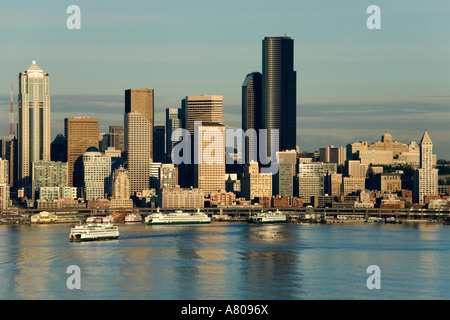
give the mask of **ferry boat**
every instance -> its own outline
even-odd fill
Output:
[[[131,213],[126,215],[124,221],[129,223],[130,222],[142,222],[142,220],[143,220],[141,215],[136,213]]]
[[[274,212],[270,211],[266,212],[262,212],[255,215],[249,218],[248,222],[253,223],[280,223],[287,222],[287,218],[285,214],[278,210]]]
[[[145,218],[145,222],[147,225],[164,224],[203,224],[211,222],[211,218],[204,213],[199,210],[195,213],[186,213],[180,210],[176,210],[176,211],[164,214],[158,211],[149,215]]]
[[[89,241],[102,240],[119,239],[119,231],[118,227],[112,224],[108,223],[105,224],[101,223],[97,223],[95,224],[91,224],[77,225],[73,228],[71,228],[69,239],[71,241]]]

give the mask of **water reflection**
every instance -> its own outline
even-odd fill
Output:
[[[448,227],[436,225],[377,225],[305,226],[289,224],[271,225],[255,225],[235,223],[220,223],[203,226],[150,226],[143,225],[121,226],[121,240],[86,243],[70,243],[67,238],[71,226],[0,226],[0,298],[5,299],[255,299],[341,299],[449,298],[450,278],[446,272],[450,259],[450,233]],[[366,286],[366,267],[373,264],[380,265],[382,272],[382,292],[369,291]],[[81,290],[68,290],[66,268],[74,264],[82,268]]]

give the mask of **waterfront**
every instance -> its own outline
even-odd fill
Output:
[[[264,300],[341,299],[450,299],[450,275],[446,272],[450,261],[450,227],[439,224],[420,224],[406,223],[399,225],[384,224],[300,225],[295,224],[255,225],[243,223],[214,222],[208,225],[150,226],[143,224],[119,224],[121,239],[101,242],[69,243],[68,238],[71,225],[0,225],[0,299],[111,299],[224,300]],[[378,265],[381,270],[381,290],[369,290],[366,285],[367,269],[371,265]],[[71,265],[78,265],[81,271],[81,290],[68,290],[66,268]]]

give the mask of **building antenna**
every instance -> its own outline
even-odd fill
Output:
[[[10,109],[9,128],[9,138],[10,140],[14,139],[14,117],[13,98],[13,83],[11,80],[10,98]]]

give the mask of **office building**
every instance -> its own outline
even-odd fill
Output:
[[[173,164],[162,164],[160,170],[159,182],[160,182],[159,186],[161,189],[168,188],[174,188],[177,184],[178,186],[178,168]]]
[[[130,193],[129,189],[130,185],[129,181],[128,172],[126,169],[121,166],[113,172],[112,179],[112,185],[111,208],[128,208],[133,207],[133,201],[130,197]]]
[[[435,168],[433,162],[433,144],[426,130],[425,131],[420,143],[420,168],[415,170],[414,174],[413,199],[414,203],[425,204],[426,202],[425,200],[426,196],[434,195],[438,195],[438,169]]]
[[[256,198],[272,198],[272,173],[259,173],[259,165],[257,161],[253,161],[244,165],[244,171],[241,178],[241,196],[248,200],[252,200]]]
[[[37,161],[33,163],[32,180],[32,199],[38,199],[41,197],[38,193],[41,187],[59,187],[68,185],[68,166],[67,162],[41,161]]]
[[[279,130],[279,150],[272,150],[270,138],[268,140],[268,155],[272,155],[272,151],[285,150],[296,150],[296,73],[294,70],[294,40],[287,36],[280,37],[266,37],[263,41],[263,54],[262,75],[263,97],[263,128],[268,129],[268,137],[270,137],[272,130]]]
[[[182,100],[182,107],[185,111],[185,129],[187,129],[192,136],[194,133],[194,123],[198,121],[206,123],[216,123],[223,124],[223,96],[217,95],[202,95],[198,96],[188,96]]]
[[[165,154],[166,155],[165,149],[166,145],[165,138],[165,125],[161,124],[156,124],[154,125],[153,134],[153,161],[156,162],[165,162],[166,160]]]
[[[294,184],[296,172],[297,154],[295,150],[291,150],[289,151],[281,151],[277,152],[278,171],[273,177],[272,181],[273,185],[272,189],[273,191],[273,195],[276,196],[276,195],[294,197]]]
[[[150,183],[150,178],[151,164],[153,161],[153,137],[154,115],[154,89],[127,89],[125,93],[125,147],[127,155],[127,164],[126,168],[129,174],[130,188],[130,195],[134,196],[136,192],[149,189]]]
[[[85,200],[92,200],[105,199],[111,188],[111,158],[105,156],[95,147],[89,147],[83,155],[84,175],[84,184]]]
[[[250,134],[246,136],[243,145],[245,153],[245,163],[258,160],[258,134],[263,125],[262,112],[262,74],[258,72],[254,72],[247,75],[242,86],[242,128],[245,134],[250,129],[255,129],[254,135]],[[249,158],[252,154],[254,158]]]
[[[108,147],[112,147],[122,152],[125,150],[124,139],[124,126],[109,126],[109,134],[108,132],[109,138],[109,142]]]
[[[83,155],[89,147],[99,148],[99,118],[79,117],[75,117],[73,118],[65,118],[64,125],[67,152],[68,180],[68,186],[71,186],[79,188],[79,195],[81,195],[81,189],[84,183],[83,164]]]
[[[18,177],[20,185],[25,188],[25,195],[30,196],[31,192],[31,185],[32,163],[39,160],[50,161],[51,128],[50,105],[49,77],[48,73],[44,73],[37,65],[35,60],[26,71],[19,74],[18,116]]]
[[[225,182],[224,178],[225,174],[225,126],[219,123],[202,123],[202,126],[196,126],[197,130],[195,138],[197,143],[197,156],[194,166],[194,187],[198,188],[206,196],[225,189]]]
[[[166,108],[166,122],[165,129],[166,135],[165,139],[166,143],[166,161],[170,164],[172,161],[172,152],[173,148],[178,141],[172,141],[172,133],[176,130],[184,127],[185,114],[183,108]]]

